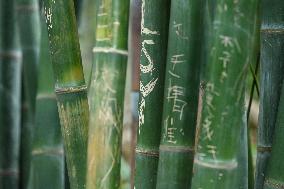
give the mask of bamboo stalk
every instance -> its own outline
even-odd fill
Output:
[[[217,0],[214,8],[208,8],[214,11],[212,32],[209,36],[207,55],[206,59],[205,78],[204,78],[206,85],[204,93],[200,132],[195,160],[192,189],[217,189],[237,188],[237,183],[240,182],[237,178],[238,162],[238,147],[241,134],[241,127],[244,121],[244,100],[245,80],[247,72],[250,55],[253,51],[247,48],[253,46],[251,38],[253,34],[254,26],[254,19],[257,10],[256,6],[257,0],[244,1],[246,0]]]
[[[15,0],[0,0],[0,189],[18,189],[19,185],[19,157],[20,135],[20,117],[21,87],[21,52],[18,45],[18,35],[16,25],[16,21],[14,12],[15,4]]]
[[[44,0],[44,9],[46,18],[49,40],[51,59],[53,65],[53,69],[55,84],[55,90],[57,97],[57,101],[61,126],[64,142],[64,146],[66,154],[68,173],[71,189],[84,189],[86,186],[86,175],[88,131],[88,125],[89,115],[87,95],[82,66],[78,36],[75,16],[73,2],[72,0]]]
[[[157,189],[170,189],[189,188],[191,184],[192,171],[194,155],[194,147],[196,123],[198,105],[200,70],[202,36],[202,18],[203,6],[201,1],[178,0],[171,3],[171,14],[169,28],[169,34],[166,73],[164,96],[162,127],[162,134],[160,146],[160,152],[157,181]]]
[[[262,9],[261,44],[260,82],[261,87],[260,98],[260,107],[259,120],[257,156],[256,170],[255,189],[262,189],[264,184],[264,180],[266,173],[266,169],[269,158],[270,157],[272,144],[279,101],[281,88],[281,83],[283,80],[284,67],[283,60],[283,19],[281,9],[284,9],[284,1],[274,0],[272,1],[262,0]]]
[[[31,169],[31,179],[28,186],[32,189],[64,189],[64,164],[63,143],[60,129],[60,125],[57,106],[56,103],[56,97],[53,90],[53,84],[54,82],[50,57],[49,50],[47,28],[42,15],[41,24],[41,32],[40,57],[38,85],[36,104],[36,125],[34,133]]]
[[[152,189],[156,187],[156,180],[158,168],[159,150],[161,131],[162,114],[161,112],[163,108],[163,95],[165,74],[168,30],[169,18],[170,0],[142,0],[141,41],[140,73],[140,88],[139,111],[139,125],[137,131],[136,159],[135,186],[136,189]]]
[[[271,156],[269,159],[269,161],[265,178],[264,189],[275,189],[284,188],[284,181],[283,170],[284,166],[283,159],[283,150],[284,142],[283,138],[284,128],[284,115],[283,117],[284,111],[284,84],[283,86],[284,79],[282,82],[282,88],[280,96],[280,102],[279,100],[278,110],[275,127],[275,133],[273,139],[273,145],[272,149]],[[283,40],[279,41],[283,43]],[[283,59],[283,53],[282,56],[282,61]],[[282,37],[283,39],[283,34]]]
[[[86,84],[88,86],[90,85],[92,65],[93,59],[93,54],[92,50],[93,48],[96,35],[95,36],[96,24],[96,16],[97,10],[96,1],[94,0],[84,0],[82,4],[82,9],[81,18],[79,26],[79,33],[81,50],[82,58],[84,73]]]
[[[21,134],[20,165],[21,169],[20,174],[20,187],[24,189],[28,188],[28,184],[30,173],[31,158],[32,142],[34,126],[35,117],[35,104],[37,85],[37,65],[38,63],[40,38],[39,15],[38,0],[17,0],[16,7],[18,24],[19,28],[21,47],[23,55],[23,99],[22,124]]]
[[[99,7],[97,15],[96,36],[95,47],[93,48],[94,56],[94,64],[92,70],[91,82],[89,91],[90,111],[88,158],[88,166],[87,189],[113,189],[120,188],[120,169],[122,141],[123,114],[124,96],[126,77],[126,73],[128,53],[127,49],[128,27],[129,0],[98,0],[96,2]]]

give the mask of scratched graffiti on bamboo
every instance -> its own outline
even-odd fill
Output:
[[[141,28],[141,34],[145,36],[149,37],[149,39],[144,39],[142,42],[141,54],[145,56],[147,64],[145,65],[144,66],[141,62],[140,64],[140,68],[141,74],[150,74],[151,77],[153,73],[155,69],[154,65],[155,65],[154,61],[149,52],[147,48],[147,45],[155,46],[155,41],[151,38],[153,34],[154,35],[160,35],[158,31],[153,30],[145,26],[145,0],[142,0],[142,9]],[[145,123],[144,116],[144,111],[146,107],[146,97],[147,97],[153,92],[156,85],[158,81],[158,78],[154,78],[149,79],[151,80],[146,84],[144,84],[141,80],[140,85],[140,90],[141,98],[139,104],[139,112],[138,117],[139,115],[139,121],[138,134],[140,134],[141,130],[141,126]]]

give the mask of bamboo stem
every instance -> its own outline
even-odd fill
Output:
[[[60,130],[60,125],[57,106],[56,103],[56,97],[53,90],[53,85],[54,81],[49,51],[47,28],[44,19],[43,15],[41,15],[41,34],[40,57],[37,97],[36,100],[36,112],[35,116],[36,120],[36,125],[34,133],[31,169],[31,178],[29,184],[29,188],[34,189],[51,189],[64,189],[64,154],[62,136]]]
[[[170,189],[189,188],[191,183],[192,171],[194,155],[194,147],[196,123],[198,105],[198,101],[201,58],[202,30],[202,21],[201,17],[203,10],[201,1],[191,0],[178,0],[171,3],[171,15],[169,27],[169,33],[166,74],[164,96],[162,128],[162,137],[160,145],[160,152],[158,172],[157,183],[157,189]]]
[[[99,0],[96,1],[99,6],[97,17],[96,34],[95,48],[93,48],[94,58],[94,64],[92,70],[91,82],[89,91],[90,111],[88,159],[88,166],[87,189],[116,189],[120,188],[120,169],[122,142],[123,113],[127,63],[128,53],[127,49],[128,27],[129,0]]]
[[[28,188],[28,184],[30,173],[32,144],[34,128],[35,114],[35,107],[37,84],[37,67],[39,54],[40,34],[40,27],[38,1],[34,0],[17,0],[16,6],[17,18],[18,22],[21,45],[23,56],[23,102],[22,121],[21,136],[20,165],[21,169],[20,174],[20,187],[24,189]]]
[[[64,146],[66,154],[68,173],[70,181],[70,185],[71,189],[83,189],[86,187],[87,153],[88,131],[89,109],[82,65],[75,15],[73,0],[44,0],[44,8],[47,25],[49,40],[51,59],[53,65],[53,69],[55,84],[55,90],[57,97],[57,101],[61,126],[64,142]]]
[[[263,0],[261,9],[262,14],[261,41],[260,74],[261,72],[260,79],[261,86],[260,97],[260,107],[259,120],[257,156],[255,185],[255,189],[262,189],[264,184],[264,180],[266,173],[267,164],[270,157],[273,138],[274,134],[276,119],[278,112],[278,107],[281,91],[281,84],[283,80],[284,67],[283,60],[283,18],[280,16],[284,7],[283,1],[275,0],[271,1]]]
[[[20,135],[20,118],[21,114],[20,108],[21,98],[21,61],[22,55],[18,45],[18,35],[16,25],[16,21],[14,12],[15,4],[15,0],[0,0],[0,189],[18,189],[19,185],[19,157]]]
[[[241,126],[244,126],[244,97],[245,83],[250,55],[253,51],[246,48],[254,46],[251,39],[254,29],[254,22],[257,9],[257,1],[253,0],[248,1],[242,0],[235,1],[231,0],[217,0],[213,8],[209,5],[209,9],[214,12],[208,16],[213,15],[212,24],[211,34],[208,37],[209,42],[206,50],[207,54],[204,80],[206,84],[204,93],[201,120],[200,132],[195,160],[192,189],[222,189],[235,188],[239,182],[237,174],[238,168],[238,147],[241,134]]]
[[[137,189],[154,189],[156,186],[156,180],[158,168],[159,150],[161,131],[163,100],[164,81],[165,77],[166,57],[167,48],[168,30],[169,18],[170,0],[142,0],[141,40],[140,76],[140,88],[139,111],[139,125],[137,131],[136,160],[135,187]]]

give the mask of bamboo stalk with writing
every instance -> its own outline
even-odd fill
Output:
[[[140,70],[140,82],[139,117],[139,125],[137,131],[137,138],[135,167],[135,182],[134,184],[136,189],[152,189],[156,188],[156,180],[158,168],[159,148],[161,133],[161,129],[163,102],[164,81],[165,77],[166,57],[167,50],[168,28],[170,13],[170,0],[142,0],[141,37],[141,47]]]
[[[14,0],[0,0],[0,189],[18,189],[19,185],[19,155],[20,137],[21,95],[21,52],[18,45],[19,45],[18,36],[16,25],[15,5],[16,1]]]
[[[162,189],[189,188],[191,183],[192,171],[194,155],[194,147],[196,123],[198,104],[199,85],[200,75],[202,34],[202,20],[203,6],[201,1],[191,0],[177,0],[171,2],[171,14],[169,28],[168,50],[167,57],[167,61],[164,97],[162,128],[162,133],[160,147],[160,152],[157,181],[157,189]]]
[[[64,147],[66,154],[68,173],[71,189],[82,189],[86,188],[87,153],[88,133],[89,109],[86,88],[81,59],[78,35],[74,7],[73,0],[44,0],[44,8],[47,25],[49,40],[49,46],[54,76],[56,94],[60,120],[64,143]]]
[[[241,126],[244,126],[244,98],[245,82],[251,50],[246,47],[253,47],[251,38],[253,34],[254,26],[254,18],[257,11],[256,5],[258,1],[252,0],[247,1],[241,0],[234,1],[232,0],[217,0],[214,8],[208,8],[214,11],[212,22],[213,25],[211,34],[209,34],[208,51],[206,59],[206,64],[204,80],[206,85],[203,100],[203,105],[201,117],[201,127],[195,160],[192,189],[225,189],[235,187],[239,181],[237,176],[238,164],[238,147],[241,134]]]
[[[127,53],[129,0],[98,0],[96,5],[98,5],[95,48],[93,48],[94,58],[94,62],[91,75],[90,87],[89,91],[90,111],[88,159],[87,189],[113,189],[120,188],[120,169],[122,141],[123,114],[124,96],[126,77],[126,72],[128,55],[128,51]]]

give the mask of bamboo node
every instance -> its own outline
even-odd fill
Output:
[[[172,146],[164,145],[160,145],[160,148],[158,148],[162,151],[174,152],[187,153],[193,153],[195,151],[194,148],[185,146]]]
[[[9,51],[4,51],[0,52],[0,59],[3,58],[19,59],[23,58],[22,57],[22,52],[17,50],[11,50]]]
[[[74,93],[85,91],[87,90],[87,86],[86,85],[82,85],[82,86],[75,87],[71,87],[59,88],[55,89],[55,93],[58,94]]]
[[[159,152],[158,151],[150,150],[145,150],[137,148],[135,149],[136,153],[141,154],[146,156],[159,157]]]
[[[98,47],[94,47],[93,49],[93,53],[110,53],[119,54],[121,55],[128,56],[128,51],[124,50],[117,49],[113,48],[108,48]]]
[[[226,161],[210,160],[206,160],[206,161],[202,159],[200,159],[197,157],[196,159],[195,157],[194,163],[201,166],[210,168],[214,169],[231,170],[237,168],[238,164],[239,163],[235,160]]]
[[[14,170],[10,169],[2,170],[0,168],[0,177],[3,176],[17,176],[18,178],[19,174],[19,171],[18,170]]]
[[[257,152],[271,152],[272,151],[272,147],[270,146],[258,146],[257,148]]]
[[[14,8],[18,11],[37,11],[38,10],[38,6],[33,4],[24,4],[20,5],[18,5]]]
[[[265,28],[260,30],[261,33],[276,34],[283,34],[284,33],[284,29],[278,28]]]
[[[64,153],[62,149],[35,149],[32,151],[32,155],[36,155],[34,156],[39,155],[64,155]]]
[[[268,179],[270,178],[266,179],[264,185],[268,186],[270,188],[271,187],[277,189],[284,189],[284,183],[282,183],[273,179]]]

